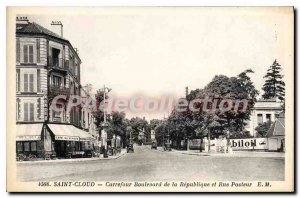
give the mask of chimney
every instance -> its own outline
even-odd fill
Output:
[[[21,16],[19,17],[17,17],[16,20],[17,25],[27,25],[29,23],[29,19],[28,21],[27,17]]]

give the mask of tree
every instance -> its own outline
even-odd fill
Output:
[[[282,101],[284,101],[285,93],[285,84],[282,79],[284,77],[280,73],[282,69],[281,70],[281,65],[278,63],[276,59],[275,60],[268,70],[267,69],[267,74],[263,77],[266,79],[265,84],[264,84],[262,89],[264,92],[263,96],[261,96],[265,99],[271,99],[276,97]]]
[[[255,129],[257,132],[261,137],[265,137],[270,128],[271,128],[272,122],[268,121],[270,122],[265,122],[261,124],[258,125]]]
[[[137,117],[135,117],[130,119],[130,126],[131,126],[133,131],[132,132],[132,137],[134,141],[134,142],[141,143],[138,138],[140,131],[141,130],[145,129],[145,133],[148,129],[148,123],[145,119]]]
[[[109,118],[108,117],[109,126],[107,130],[108,138],[112,138],[113,134],[114,135],[120,136],[123,143],[127,142],[126,141],[126,138],[127,124],[125,121],[125,113],[123,112],[119,112],[115,111],[117,112],[112,112]]]

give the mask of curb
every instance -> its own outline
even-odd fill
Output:
[[[285,158],[285,156],[271,156],[261,155],[263,156],[257,155],[258,156],[252,155],[249,156],[245,155],[241,155],[238,153],[234,153],[230,154],[226,153],[194,153],[186,153],[172,150],[167,152],[162,150],[156,150],[160,152],[171,153],[175,153],[185,155],[201,156],[206,157],[231,157],[240,158],[247,157],[251,158],[255,157],[260,158]]]
[[[126,154],[127,154],[126,150],[124,153],[120,153],[120,155],[110,158],[96,158],[98,157],[92,158],[84,158],[70,159],[66,159],[50,160],[45,160],[29,161],[17,161],[17,166],[18,164],[22,164],[39,163],[55,163],[72,162],[85,162],[90,161],[107,160],[113,160],[118,159],[122,157]]]

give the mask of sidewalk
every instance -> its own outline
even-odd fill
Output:
[[[64,159],[46,160],[27,161],[17,161],[17,164],[34,163],[49,163],[66,162],[74,162],[89,161],[106,160],[110,160],[117,159],[124,156],[126,153],[127,155],[127,151],[126,149],[122,149],[119,155],[113,156],[108,156],[108,158],[104,158],[102,153],[100,157],[86,158],[80,158]]]
[[[188,150],[190,151],[182,150],[178,150],[172,149],[171,153],[176,153],[188,155],[206,156],[217,157],[266,157],[264,158],[272,157],[283,158],[285,157],[285,153],[279,152],[269,152],[251,151],[234,151],[231,153],[222,153],[210,152],[212,153],[204,152],[200,153],[200,151],[198,150]],[[158,147],[157,150],[161,152],[166,152],[168,151],[164,151],[162,147]]]

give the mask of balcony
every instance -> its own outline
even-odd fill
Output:
[[[68,65],[66,65],[64,60],[61,58],[56,57],[48,56],[48,67],[52,69],[53,70],[60,72],[62,72],[66,74],[68,70]]]
[[[49,89],[49,93],[54,97],[60,95],[66,95],[66,96],[70,95],[70,89],[62,86],[58,86],[50,85]]]

